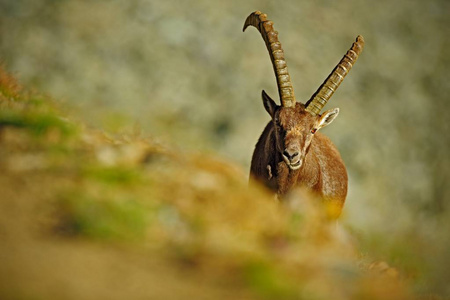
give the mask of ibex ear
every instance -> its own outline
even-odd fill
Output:
[[[277,106],[276,103],[268,96],[264,90],[262,92],[262,97],[264,106],[266,110],[273,119]]]
[[[318,124],[317,129],[323,128],[324,127],[328,125],[338,116],[339,112],[339,108],[335,108],[326,111],[321,115],[318,121]]]

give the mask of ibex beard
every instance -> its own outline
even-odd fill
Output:
[[[264,107],[271,117],[256,145],[251,162],[250,179],[260,182],[274,191],[281,200],[288,192],[297,187],[305,187],[319,196],[331,207],[333,217],[339,216],[345,201],[347,193],[348,179],[346,168],[338,151],[331,141],[318,130],[330,124],[339,114],[338,108],[328,110],[321,114],[320,112],[348,73],[363,49],[364,39],[359,35],[350,49],[319,88],[305,104],[296,102],[292,85],[281,45],[278,39],[278,34],[273,28],[273,23],[267,19],[266,15],[258,11],[251,14],[245,21],[244,30],[250,25],[256,27],[260,32],[268,49],[277,80],[281,105],[277,105],[263,90],[262,95]]]

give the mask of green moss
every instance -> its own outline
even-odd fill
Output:
[[[141,181],[140,172],[135,168],[130,168],[119,166],[108,167],[104,167],[98,166],[100,167],[89,167],[84,170],[84,175],[89,178],[96,179],[96,180],[110,184],[127,184],[140,183]]]
[[[280,274],[273,265],[266,262],[258,261],[254,261],[246,265],[243,273],[246,281],[250,288],[263,297],[267,299],[299,299],[299,294],[300,288],[293,285],[291,281]]]
[[[6,110],[2,110],[0,113],[0,128],[5,126],[9,126],[27,129],[32,133],[36,135],[40,136],[46,133],[50,130],[55,129],[57,130],[64,136],[72,135],[76,131],[74,126],[68,122],[57,116],[49,113],[35,113]]]
[[[0,85],[0,95],[4,97],[9,99],[14,98],[16,97],[16,93],[6,86],[1,84]]]
[[[148,219],[146,214],[147,210],[143,207],[133,198],[126,198],[120,197],[113,199],[96,198],[91,196],[78,194],[75,193],[62,200],[60,208],[61,216],[61,222],[57,228],[62,232],[71,235],[77,235],[95,238],[111,240],[134,240],[143,238]]]

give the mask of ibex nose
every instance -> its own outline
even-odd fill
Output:
[[[286,149],[283,153],[284,157],[285,155],[287,159],[288,157],[288,160],[292,162],[292,161],[296,160],[299,154],[296,150],[288,149]]]
[[[288,165],[290,169],[295,170],[296,170],[301,167],[302,163],[300,156],[298,151],[294,148],[288,149],[285,149],[282,155],[284,160]]]

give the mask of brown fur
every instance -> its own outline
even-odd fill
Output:
[[[262,183],[274,191],[281,197],[285,195],[294,188],[300,186],[306,187],[334,205],[340,210],[344,204],[347,193],[347,172],[341,157],[336,148],[326,136],[317,131],[313,134],[311,130],[316,127],[321,116],[312,114],[306,111],[303,104],[297,103],[294,109],[279,106],[271,107],[265,103],[266,108],[272,116],[272,121],[268,123],[257,143],[252,158],[250,175],[252,179]],[[299,156],[302,161],[301,167],[296,170],[290,169],[288,164],[283,158],[282,153],[287,149],[294,149],[299,152]]]

